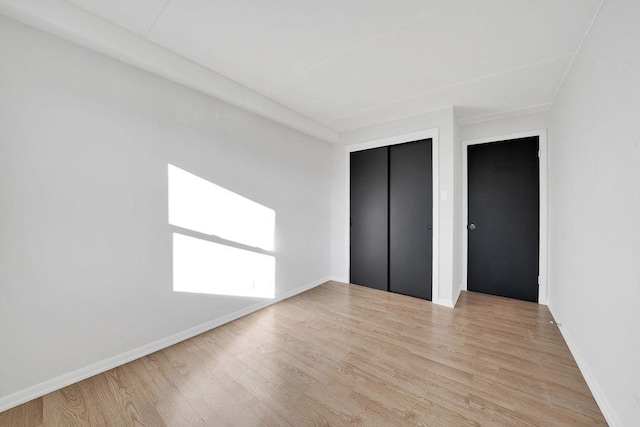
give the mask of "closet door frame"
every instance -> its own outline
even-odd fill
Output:
[[[467,227],[468,221],[468,147],[473,145],[504,141],[537,136],[539,140],[539,206],[539,252],[538,303],[542,305],[548,305],[548,283],[547,279],[548,271],[548,161],[547,129],[510,134],[471,140],[462,141],[462,221],[461,225],[462,235],[462,290],[467,290],[468,262],[468,231]]]
[[[433,128],[424,130],[345,146],[346,181],[346,211],[344,216],[345,222],[344,222],[346,233],[346,248],[345,248],[347,271],[346,277],[349,277],[350,263],[350,228],[349,219],[351,210],[350,201],[350,153],[375,148],[395,145],[427,139],[432,139],[432,170],[433,178],[432,223],[433,227],[432,242],[432,302],[437,303],[439,299],[439,196],[439,181],[438,128]]]

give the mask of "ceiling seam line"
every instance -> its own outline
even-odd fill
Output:
[[[402,98],[397,99],[371,107],[354,111],[350,113],[332,117],[328,119],[330,121],[343,119],[362,113],[374,110],[408,100],[439,91],[449,89],[497,76],[503,74],[524,69],[538,65],[568,57],[575,56],[576,52],[569,53],[519,66],[500,71],[494,73],[452,84],[429,90]]]
[[[383,121],[347,129],[338,132],[340,136],[348,133],[371,127],[385,124],[409,118],[432,113],[452,108],[458,119],[461,126],[465,126],[476,123],[480,123],[493,120],[491,116],[505,115],[504,117],[509,117],[530,114],[527,110],[529,109],[533,109],[533,113],[538,112],[548,111],[551,105],[550,103],[542,103],[529,106],[502,110],[494,113],[471,116],[466,118],[459,118],[455,112],[456,106],[454,105],[450,105],[440,108],[426,110],[416,113],[404,115]],[[467,122],[470,120],[475,120],[480,119],[476,122]]]
[[[558,95],[565,82],[566,79],[574,64],[577,57],[581,50],[584,43],[591,31],[598,17],[605,2],[605,0],[601,0],[601,2],[579,45],[565,73],[562,78],[558,87],[553,97],[552,97],[550,105],[553,106]]]
[[[465,126],[470,124],[481,123],[494,120],[497,120],[508,117],[513,117],[547,111],[551,108],[551,103],[541,103],[528,106],[502,110],[492,113],[475,115],[459,119],[460,121],[460,125]]]
[[[455,107],[455,105],[451,104],[443,107],[421,111],[417,113],[413,113],[407,114],[382,121],[377,121],[373,123],[362,126],[358,126],[354,128],[351,128],[340,131],[340,135],[359,130],[376,126],[382,125],[393,122],[419,116],[425,114],[429,114]]]
[[[144,34],[145,37],[148,37],[150,33],[155,26],[158,21],[162,16],[172,1],[173,0],[167,0],[155,18],[151,23],[148,28]]]

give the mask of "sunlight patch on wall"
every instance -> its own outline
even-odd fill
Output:
[[[273,250],[275,223],[275,211],[174,166],[169,164],[169,224],[243,244],[268,250]]]
[[[172,165],[168,167],[169,224],[201,234],[202,238],[184,235],[177,230],[173,234],[173,291],[183,292],[267,298],[275,297],[275,257],[260,250],[272,251],[274,246],[275,211]],[[209,240],[210,235],[234,243],[215,242]],[[240,249],[235,244],[245,247]]]
[[[173,233],[173,267],[174,291],[198,293],[269,298],[274,298],[275,276],[275,256],[253,252],[175,233]]]

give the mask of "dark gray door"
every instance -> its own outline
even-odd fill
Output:
[[[389,147],[389,289],[393,292],[431,300],[432,296],[432,140],[428,139]]]
[[[388,197],[389,193],[388,184],[388,147],[354,152],[350,155],[350,206],[351,211],[350,224],[350,282],[382,290],[388,290]]]
[[[493,143],[468,146],[468,290],[530,301],[538,302],[539,236],[539,179],[538,136]]]

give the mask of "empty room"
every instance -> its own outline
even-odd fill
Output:
[[[640,426],[640,130],[640,4],[633,0],[0,0],[0,426],[537,426]]]

